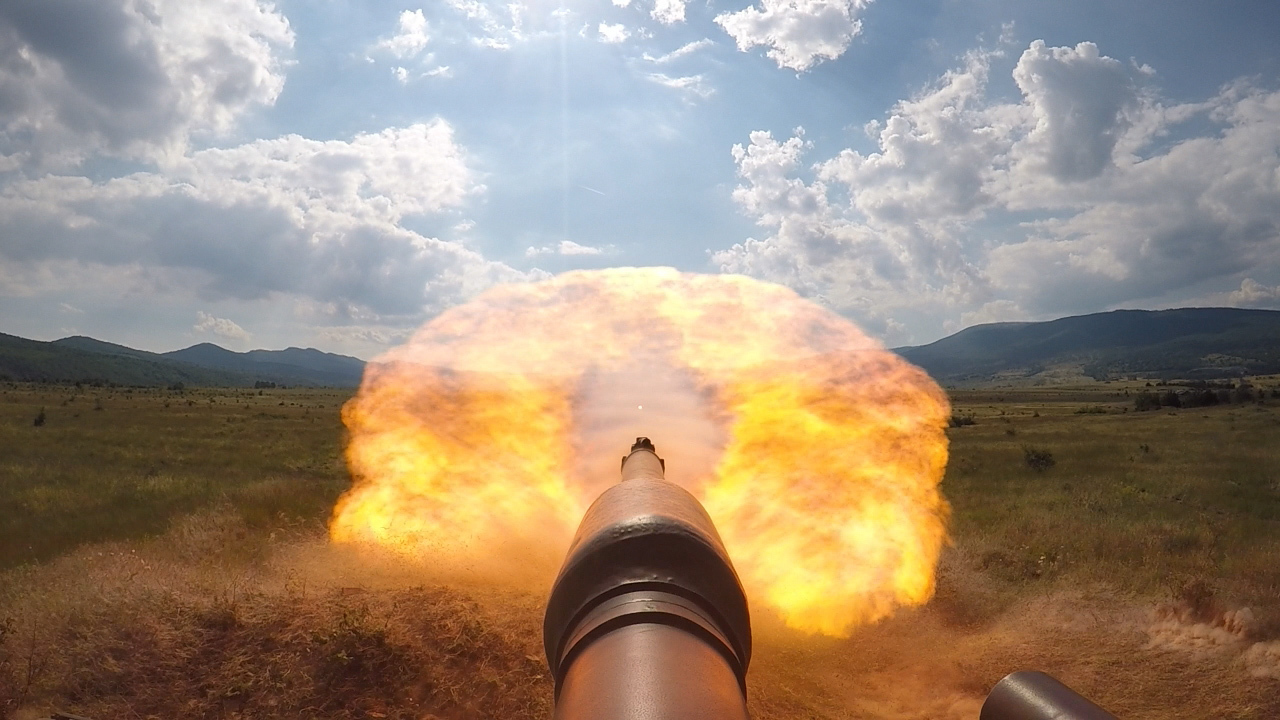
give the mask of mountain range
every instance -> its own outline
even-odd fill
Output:
[[[896,348],[895,352],[930,373],[937,381],[952,385],[997,381],[1046,382],[1132,377],[1205,379],[1280,373],[1280,311],[1225,308],[1187,308],[1157,311],[1122,310],[1036,322],[1012,322],[977,325],[927,345]],[[43,382],[83,382],[131,385],[252,386],[257,383],[297,386],[355,387],[361,383],[365,362],[357,358],[301,348],[235,352],[207,342],[167,353],[152,353],[79,335],[45,343],[0,333],[0,379]]]
[[[153,353],[82,336],[73,336],[50,342],[35,341],[0,333],[0,377],[18,381],[103,383],[138,386],[159,386],[179,383],[192,386],[253,386],[259,383],[293,386],[355,387],[360,383],[365,363],[359,358],[294,347],[283,350],[258,350],[235,352],[210,343],[201,343],[184,349],[163,353]]]
[[[929,372],[938,381],[952,384],[995,380],[1092,378],[1099,381],[1127,377],[1208,379],[1280,373],[1280,311],[1227,308],[1186,308],[1154,311],[1124,310],[1070,317],[1044,322],[1006,322],[972,326],[928,345],[897,348],[895,352]]]

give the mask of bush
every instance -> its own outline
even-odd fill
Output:
[[[1024,459],[1028,467],[1037,472],[1042,472],[1054,466],[1056,462],[1051,452],[1045,449],[1028,446],[1023,446]]]
[[[42,407],[37,415],[34,419],[33,424],[36,427],[40,427],[44,425],[46,421],[46,416],[45,409]]]
[[[1169,407],[1178,408],[1182,407],[1181,399],[1176,391],[1170,390],[1160,394],[1160,404],[1165,407]]]
[[[1158,410],[1161,406],[1160,398],[1156,394],[1144,391],[1138,394],[1134,399],[1135,409],[1139,411]]]
[[[1093,405],[1089,406],[1085,406],[1078,408],[1075,412],[1075,414],[1107,414],[1106,408],[1100,405]]]
[[[959,427],[969,425],[975,425],[976,421],[974,415],[963,415],[953,414],[950,419],[949,424],[950,427]]]
[[[1193,390],[1183,394],[1180,398],[1183,407],[1187,408],[1211,406],[1218,404],[1218,396],[1212,389],[1204,389],[1202,390]]]

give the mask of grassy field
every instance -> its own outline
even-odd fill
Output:
[[[0,385],[0,507],[14,510],[0,513],[0,568],[52,558],[84,543],[145,537],[162,533],[176,516],[217,505],[234,507],[252,528],[264,528],[299,522],[321,529],[327,512],[348,481],[341,455],[342,429],[338,411],[349,391],[213,389],[177,391],[154,389],[109,389],[86,387]],[[43,412],[44,424],[38,427],[34,420]]]
[[[327,546],[322,537],[328,510],[346,484],[338,409],[347,396],[339,391],[159,390],[5,386],[0,393],[0,717],[37,718],[56,708],[97,718],[243,717],[419,718],[550,717],[550,688],[540,647],[540,595],[427,582],[425,569]],[[950,429],[951,459],[943,488],[953,507],[952,539],[940,567],[937,597],[929,604],[839,640],[798,635],[759,615],[750,685],[756,718],[976,718],[983,694],[1002,674],[1029,666],[1052,672],[1125,718],[1280,717],[1280,401],[1136,413],[1133,400],[1142,383],[1114,383],[1076,388],[955,391],[954,410],[973,422]]]

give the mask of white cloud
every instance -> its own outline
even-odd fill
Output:
[[[652,18],[665,25],[671,25],[685,21],[685,12],[686,0],[655,0],[654,6],[650,13]]]
[[[73,314],[84,314],[83,310],[68,303],[63,302],[59,304],[59,310],[64,313]]]
[[[97,151],[141,160],[181,157],[191,136],[224,134],[251,107],[272,104],[284,86],[285,53],[295,42],[288,21],[271,4],[257,0],[224,0],[214,3],[190,3],[183,0],[156,0],[147,4],[130,0],[65,0],[62,12],[49,12],[33,2],[0,2],[0,123],[0,167],[70,167]]]
[[[707,38],[688,43],[667,54],[655,57],[647,53],[642,54],[642,58],[646,61],[656,64],[666,64],[687,56],[692,54],[702,49],[710,47],[715,45],[714,41]]]
[[[0,236],[20,239],[0,244],[1,277],[46,278],[42,287],[76,284],[80,275],[108,278],[117,269],[142,268],[142,279],[121,278],[120,283],[146,283],[145,295],[192,291],[208,299],[257,299],[280,295],[309,298],[338,307],[336,320],[362,312],[364,317],[411,316],[450,305],[495,282],[520,279],[524,276],[459,245],[406,230],[403,219],[445,213],[484,188],[475,179],[448,123],[437,121],[357,136],[349,141],[318,141],[292,136],[193,153],[162,172],[144,172],[96,183],[81,177],[52,176],[16,182],[0,190]]]
[[[211,333],[220,337],[241,342],[247,342],[251,339],[251,335],[236,323],[228,319],[216,317],[200,310],[197,314],[197,323],[191,328],[198,333]]]
[[[408,69],[398,66],[392,69],[392,73],[401,84],[407,84],[408,80]]]
[[[738,49],[745,52],[756,46],[766,46],[770,48],[765,54],[781,67],[805,72],[820,61],[839,57],[861,31],[861,21],[858,16],[872,0],[761,0],[760,7],[751,6],[740,11],[718,15],[715,20],[736,42]]]
[[[662,73],[650,73],[645,75],[646,79],[663,86],[680,91],[687,96],[694,96],[705,99],[714,94],[714,89],[710,87],[703,75],[699,74],[688,76],[672,76]]]
[[[1250,278],[1244,278],[1239,289],[1228,294],[1227,298],[1229,305],[1244,307],[1280,307],[1280,285],[1270,286],[1264,285]]]
[[[1021,141],[1019,151],[1041,164],[1038,170],[1059,181],[1089,180],[1097,176],[1110,164],[1117,141],[1128,127],[1127,110],[1134,109],[1138,99],[1127,68],[1117,60],[1100,55],[1096,44],[1083,42],[1074,47],[1050,48],[1038,39],[1024,53],[1013,73],[1034,118],[1035,126]]]
[[[395,57],[403,60],[415,57],[425,49],[430,40],[427,21],[421,9],[411,11],[406,9],[399,15],[397,34],[380,40],[375,47],[388,52]]]
[[[531,247],[527,248],[525,253],[526,257],[534,257],[544,255],[577,256],[594,255],[601,255],[605,253],[605,249],[597,247],[585,246],[569,240],[563,240],[556,246],[545,246],[538,248]]]
[[[806,168],[803,134],[780,141],[760,131],[732,151],[742,181],[733,198],[768,233],[712,256],[722,269],[771,278],[861,317],[904,309],[967,323],[1099,310],[1148,298],[1170,298],[1195,282],[1242,277],[1245,271],[1280,274],[1280,94],[1238,82],[1206,102],[1164,105],[1149,84],[1150,74],[1103,56],[1091,43],[1056,49],[1035,41],[1019,57],[1012,74],[1023,96],[1016,102],[993,101],[986,94],[987,75],[1001,52],[976,52],[922,93],[894,105],[885,121],[868,125],[878,149],[865,154],[850,148]],[[1266,285],[1243,284],[1232,303],[1269,302]],[[1212,127],[1196,132],[1184,121],[1193,118]]]
[[[611,24],[600,22],[598,28],[598,36],[600,41],[609,44],[616,44],[624,42],[630,37],[630,33],[623,24]]]
[[[528,8],[523,2],[485,2],[481,0],[445,0],[446,4],[472,22],[475,31],[472,35],[472,40],[475,44],[495,50],[509,50],[513,45],[526,39],[524,21]]]
[[[624,8],[630,5],[631,0],[612,0],[612,4],[617,7]]]

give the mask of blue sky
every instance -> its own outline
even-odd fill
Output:
[[[45,340],[78,333],[158,351],[210,340],[234,349],[298,345],[372,357],[437,313],[499,282],[531,281],[571,269],[662,264],[697,272],[740,272],[787,285],[847,316],[890,345],[925,343],[974,323],[1039,319],[1125,307],[1220,305],[1280,308],[1280,5],[1269,2],[893,2],[889,0],[534,0],[410,2],[335,0],[10,0],[0,5],[0,331]]]

